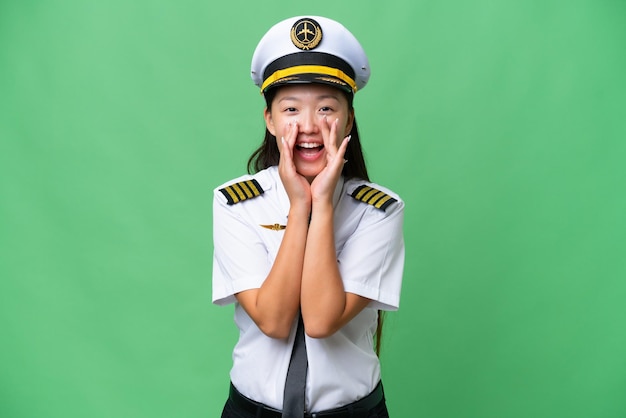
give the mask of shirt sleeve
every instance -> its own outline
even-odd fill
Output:
[[[212,301],[217,305],[227,305],[236,301],[234,295],[239,292],[260,287],[267,276],[271,267],[266,246],[252,225],[242,218],[239,208],[228,206],[219,192],[215,190],[213,204],[213,241],[214,245],[212,283]],[[254,202],[244,202],[243,205]]]
[[[370,307],[383,310],[397,310],[399,305],[405,253],[403,234],[403,225],[404,203],[400,200],[391,206],[385,212],[370,206],[355,232],[349,237],[338,257],[339,267],[346,292],[354,293],[372,300]]]

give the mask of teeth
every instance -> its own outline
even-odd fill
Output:
[[[307,148],[311,149],[314,148],[321,147],[321,144],[315,143],[301,143],[297,145],[302,148]]]

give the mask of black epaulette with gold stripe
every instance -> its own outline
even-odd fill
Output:
[[[265,192],[254,178],[229,185],[219,190],[226,197],[228,205],[232,205],[243,201],[249,199],[259,196]]]
[[[356,200],[367,203],[375,207],[384,211],[388,206],[397,201],[398,200],[383,192],[370,186],[366,185],[361,185],[354,190],[351,195]]]

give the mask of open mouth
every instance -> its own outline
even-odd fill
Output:
[[[295,146],[298,151],[303,154],[308,155],[314,155],[318,153],[323,150],[324,146],[320,143],[310,143],[305,142],[298,144]]]

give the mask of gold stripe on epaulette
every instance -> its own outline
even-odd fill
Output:
[[[388,206],[397,201],[398,200],[387,194],[382,191],[367,185],[361,185],[354,190],[351,195],[354,199],[371,205],[378,209],[385,210]]]
[[[229,185],[219,190],[227,199],[227,205],[232,205],[240,202],[249,199],[259,196],[264,192],[259,183],[254,178]]]

